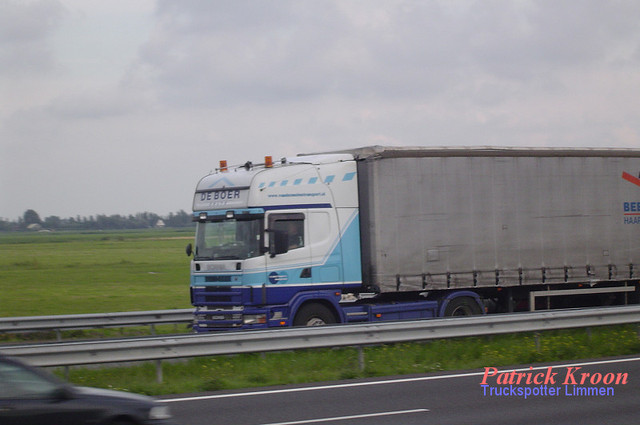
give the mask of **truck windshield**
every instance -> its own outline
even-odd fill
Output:
[[[208,260],[243,259],[256,257],[262,254],[260,247],[263,223],[262,219],[257,218],[249,220],[239,220],[231,219],[223,221],[213,222],[198,223],[196,233],[196,242],[194,259],[199,260]]]

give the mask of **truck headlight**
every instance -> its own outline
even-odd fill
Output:
[[[267,318],[266,314],[257,314],[255,315],[244,315],[243,319],[243,323],[246,324],[264,324],[267,322]]]

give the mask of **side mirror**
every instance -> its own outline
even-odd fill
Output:
[[[279,254],[287,253],[288,251],[289,240],[288,233],[284,231],[278,230],[268,230],[269,234],[269,253],[271,258],[272,258]]]
[[[191,256],[193,252],[193,247],[191,243],[189,243],[186,247],[185,251],[187,256]]]

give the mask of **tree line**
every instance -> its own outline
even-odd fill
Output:
[[[146,212],[126,216],[122,215],[99,215],[84,217],[79,216],[66,218],[61,218],[57,216],[50,216],[42,219],[36,211],[29,209],[16,221],[11,221],[0,218],[0,231],[23,231],[54,230],[106,230],[139,229],[159,227],[169,227],[176,228],[193,226],[191,215],[182,210],[178,212],[163,216],[154,213]]]

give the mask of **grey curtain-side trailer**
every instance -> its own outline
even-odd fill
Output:
[[[361,222],[363,281],[379,292],[431,291],[432,297],[440,298],[443,292],[466,289],[476,292],[492,310],[502,311],[638,302],[638,281],[640,277],[640,150],[616,149],[488,148],[405,148],[376,146],[349,151],[357,160]]]

